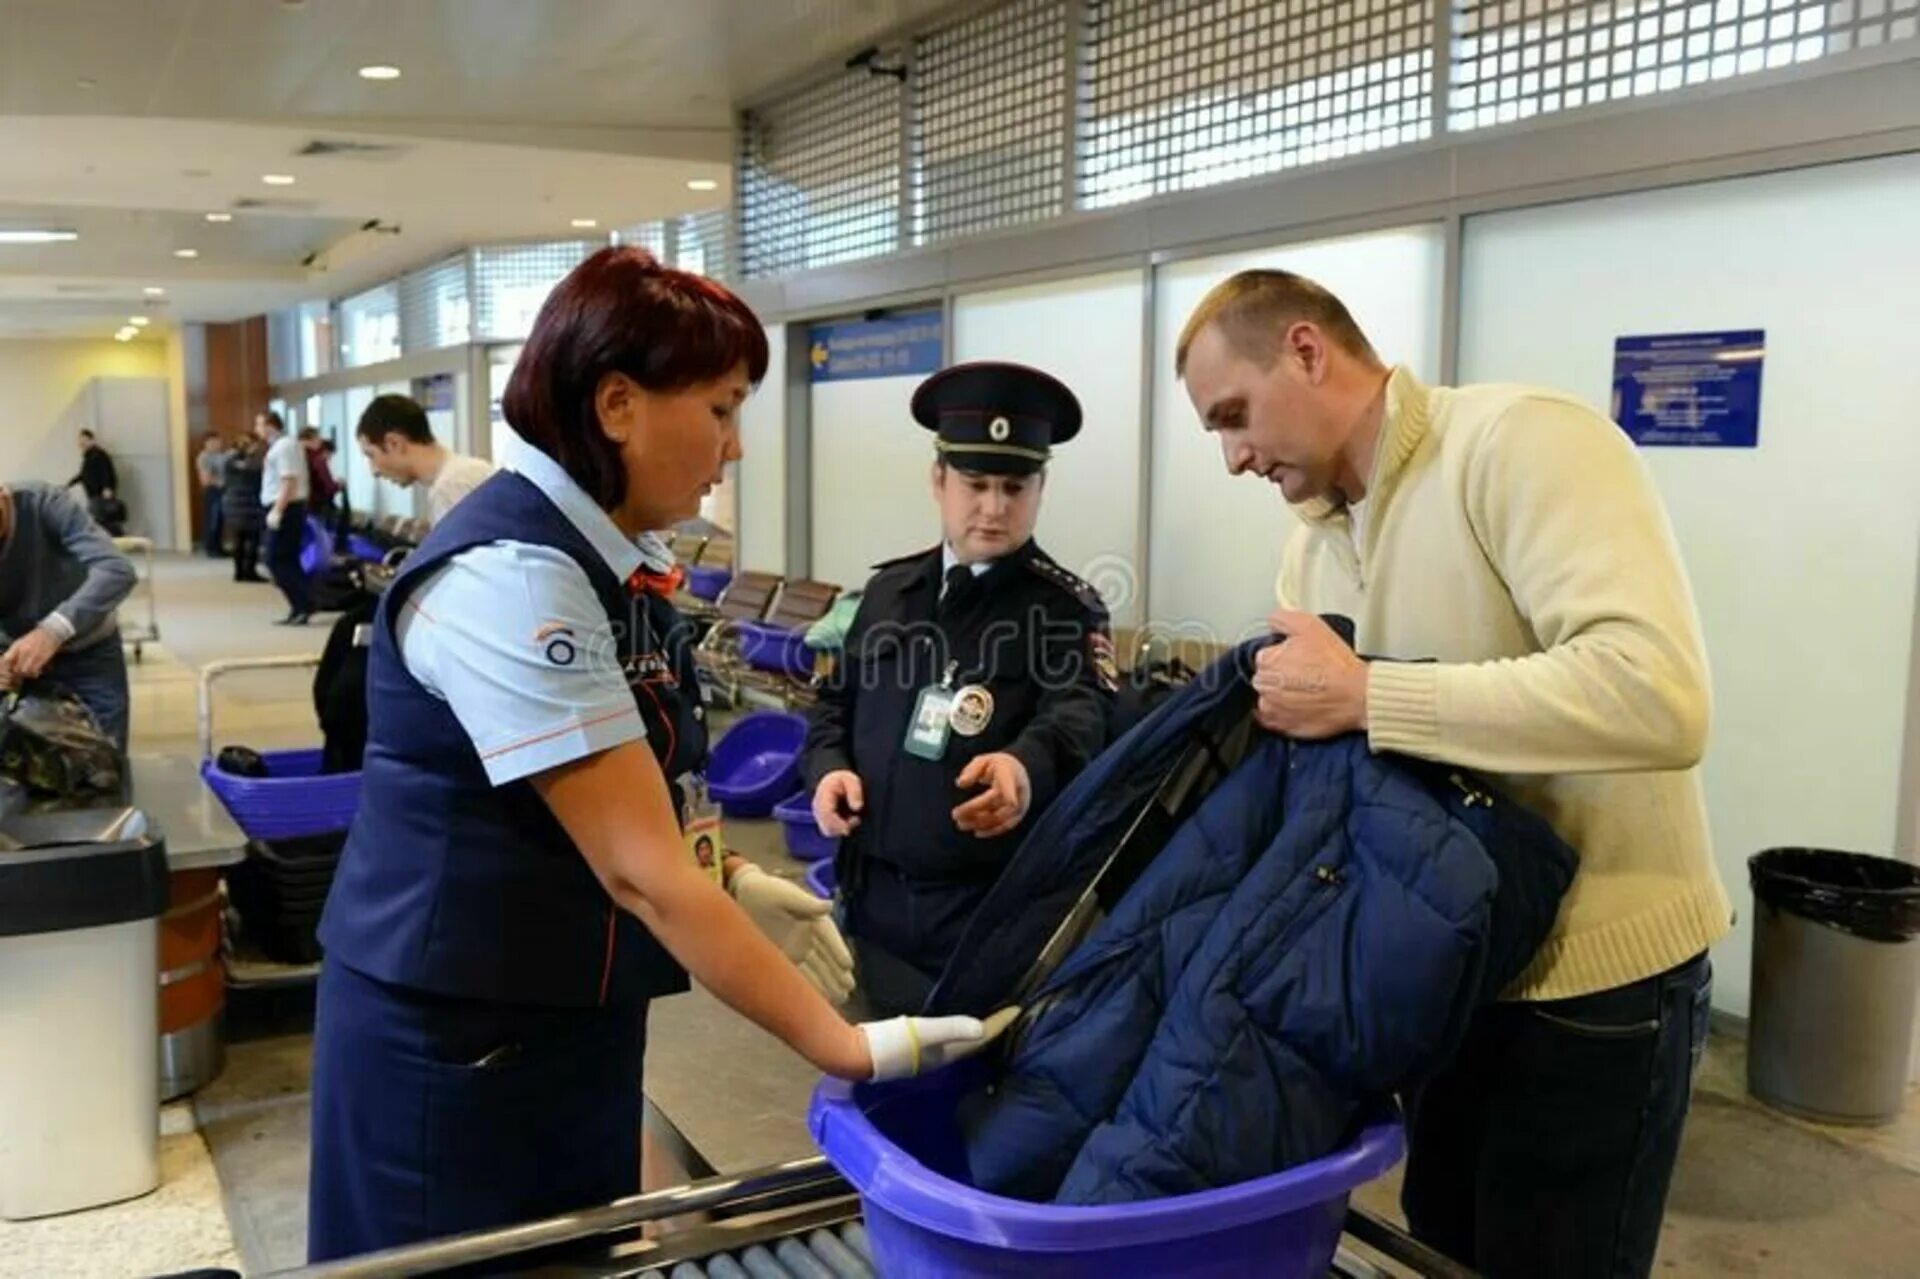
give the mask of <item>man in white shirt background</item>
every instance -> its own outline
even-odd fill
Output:
[[[401,485],[427,487],[429,523],[437,524],[455,504],[491,476],[496,468],[484,459],[454,453],[436,440],[425,410],[417,401],[400,394],[384,394],[373,399],[355,427],[360,448],[377,475]]]
[[[301,542],[307,519],[310,490],[309,463],[302,443],[286,433],[283,417],[271,411],[255,415],[255,434],[266,446],[260,489],[267,531],[267,560],[271,576],[288,601],[289,613],[279,624],[306,625],[312,614],[310,587],[300,563]]]

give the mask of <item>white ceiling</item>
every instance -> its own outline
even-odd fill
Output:
[[[569,220],[592,217],[605,229],[719,205],[728,199],[734,104],[900,31],[979,4],[934,0],[0,0],[0,227],[51,226],[80,232],[73,243],[0,247],[0,335],[107,335],[148,286],[166,287],[161,320],[232,320],[309,296],[337,296],[472,243],[580,237]],[[314,141],[384,147],[367,155],[299,156]],[[356,68],[372,62],[399,66],[400,80],[363,81]],[[293,187],[264,186],[263,173],[293,174]],[[690,192],[694,178],[718,181],[717,192]],[[233,212],[231,223],[206,223],[207,211]],[[200,251],[192,262],[172,256],[186,246]]]

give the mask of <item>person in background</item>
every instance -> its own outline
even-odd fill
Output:
[[[1382,362],[1346,307],[1322,286],[1287,272],[1245,271],[1214,288],[1189,319],[1176,347],[1176,371],[1230,471],[1275,484],[1300,520],[1283,556],[1273,628],[1287,638],[1257,656],[1257,721],[1270,731],[1308,740],[1365,732],[1371,747],[1480,771],[1553,823],[1581,859],[1551,936],[1502,1002],[1477,1013],[1455,1061],[1408,1097],[1409,1156],[1402,1199],[1414,1235],[1490,1278],[1625,1279],[1650,1273],[1709,1013],[1709,948],[1730,930],[1732,910],[1711,858],[1699,768],[1709,720],[1709,675],[1692,593],[1658,489],[1625,433],[1589,406],[1558,392],[1511,385],[1433,388]],[[1361,660],[1316,614],[1352,617]]]
[[[58,683],[80,698],[121,751],[126,750],[129,713],[128,679],[115,610],[135,586],[136,571],[84,508],[62,489],[33,481],[0,487],[0,691],[13,691],[40,680]]]
[[[81,454],[80,468],[65,486],[81,485],[90,503],[116,499],[118,491],[117,471],[111,456],[89,428],[78,432],[78,443]]]
[[[300,431],[298,437],[305,454],[309,475],[309,512],[330,528],[334,523],[336,498],[340,487],[331,470],[327,445],[317,428],[307,427]]]
[[[399,393],[376,396],[364,412],[355,430],[359,446],[377,475],[401,485],[427,487],[429,524],[437,524],[457,502],[487,480],[495,472],[491,462],[454,453],[436,440],[424,408],[416,401]]]
[[[860,1009],[878,1016],[918,1012],[986,892],[1017,849],[1024,829],[1106,744],[1106,723],[1116,685],[1107,611],[1096,590],[1051,560],[1034,539],[1052,449],[1078,434],[1083,410],[1069,388],[1042,371],[1007,362],[949,367],[926,380],[912,398],[912,416],[936,437],[930,484],[944,538],[939,546],[883,563],[866,586],[837,660],[811,713],[801,768],[820,830],[845,841],[837,859],[848,934],[855,940]]]
[[[203,549],[209,558],[221,558],[224,554],[224,524],[226,475],[232,454],[223,438],[213,431],[203,437],[201,448],[195,459],[196,470],[202,491],[203,509]]]
[[[238,440],[233,444],[227,465],[223,497],[226,529],[231,533],[235,582],[259,582],[267,580],[258,572],[265,512],[260,501],[263,450],[256,440]]]
[[[270,574],[289,604],[289,613],[278,625],[306,625],[312,614],[310,587],[299,560],[308,509],[311,476],[302,442],[285,434],[284,421],[277,412],[269,411],[256,415],[254,432],[266,448],[259,495],[264,515],[267,560]]]
[[[333,530],[337,539],[344,539],[351,524],[351,509],[349,495],[345,483],[336,478],[334,482],[334,499]],[[333,439],[323,437],[318,447],[318,453],[329,477],[335,477],[334,467],[337,448]]]

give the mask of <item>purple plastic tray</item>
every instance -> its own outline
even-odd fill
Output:
[[[809,889],[817,896],[831,901],[837,888],[837,876],[833,859],[827,859],[811,863],[804,874],[804,881]]]
[[[804,679],[812,673],[815,653],[805,643],[804,632],[768,623],[744,621],[738,624],[741,659],[756,670]]]
[[[729,568],[710,566],[692,566],[687,569],[687,591],[698,598],[711,602],[715,600],[731,581],[732,574]]]
[[[346,829],[351,824],[359,800],[362,773],[321,774],[323,751],[308,749],[261,753],[269,775],[263,778],[243,777],[220,770],[214,760],[202,761],[201,775],[243,831],[250,839],[271,840],[323,834]]]
[[[816,1087],[808,1123],[819,1148],[860,1193],[877,1269],[885,1275],[938,1275],[951,1279],[1044,1275],[1051,1279],[1107,1279],[1120,1274],[1198,1279],[1232,1279],[1255,1274],[1273,1279],[1320,1279],[1325,1276],[1342,1232],[1349,1192],[1389,1170],[1404,1154],[1404,1134],[1396,1112],[1385,1106],[1346,1149],[1280,1173],[1215,1190],[1153,1201],[1089,1207],[1029,1203],[980,1192],[964,1182],[965,1155],[955,1120],[956,1103],[980,1078],[978,1061],[902,1083],[853,1085],[830,1079]]]
[[[772,815],[782,824],[786,845],[790,855],[798,860],[811,862],[832,858],[839,842],[819,830],[813,815],[810,793],[803,789],[775,807]]]
[[[726,817],[767,817],[780,800],[792,794],[798,784],[798,761],[806,733],[806,720],[800,715],[777,711],[763,711],[744,716],[714,745],[706,773],[709,795],[720,804]]]

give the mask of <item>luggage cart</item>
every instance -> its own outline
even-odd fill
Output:
[[[124,536],[112,538],[114,546],[135,565],[136,580],[134,591],[121,603],[119,622],[122,644],[131,646],[135,662],[141,661],[145,644],[159,642],[155,594],[154,547],[150,538]],[[128,625],[127,617],[129,606],[134,604],[136,597],[144,597],[145,624]]]
[[[823,1274],[839,1277],[876,1276],[861,1220],[859,1198],[824,1158],[814,1156],[735,1176],[720,1176],[526,1224],[446,1238],[284,1272],[269,1279],[382,1279],[449,1274],[474,1266],[549,1279],[723,1279],[747,1274],[755,1279],[806,1279]],[[1349,1206],[1340,1247],[1328,1272],[1330,1279],[1474,1279],[1473,1274],[1377,1216]],[[642,1235],[649,1223],[704,1213],[704,1223],[649,1239]]]
[[[318,667],[319,654],[304,654],[211,662],[201,672],[198,691],[198,735],[201,776],[249,840],[249,858],[266,858],[283,879],[315,878],[309,869],[270,856],[272,841],[289,841],[344,830],[350,823],[359,798],[362,773],[321,774],[322,751],[317,748],[261,752],[270,775],[258,778],[235,775],[220,768],[214,750],[214,688],[220,680],[237,672],[282,669],[312,670]],[[230,990],[268,989],[309,984],[318,976],[319,964],[279,962],[237,950],[230,937],[226,955]]]

